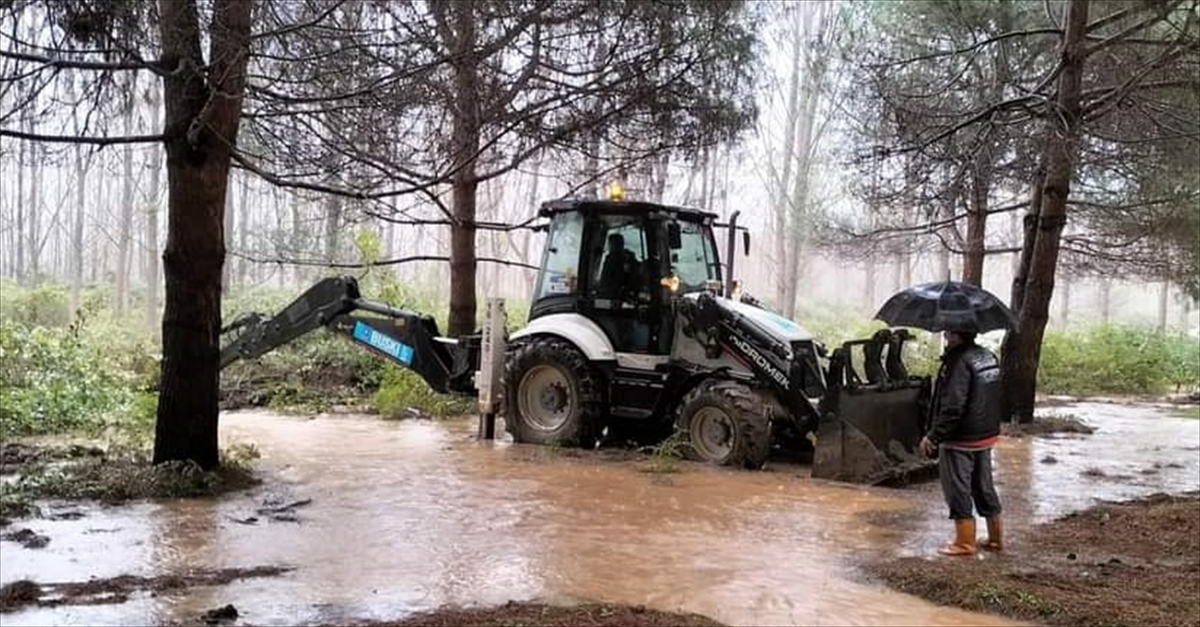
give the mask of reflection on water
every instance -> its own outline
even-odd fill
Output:
[[[129,573],[147,575],[211,568],[284,564],[297,569],[278,578],[243,580],[227,586],[136,598],[122,605],[31,610],[5,615],[5,624],[137,624],[190,619],[208,609],[233,602],[247,622],[263,625],[389,617],[448,604],[499,604],[511,599],[596,599],[702,613],[737,625],[854,624],[1007,624],[1001,620],[939,607],[854,580],[853,561],[883,551],[929,554],[947,537],[948,525],[935,483],[908,490],[871,489],[810,480],[805,466],[783,466],[762,474],[689,465],[675,474],[645,473],[638,464],[593,461],[553,450],[474,441],[470,422],[385,422],[369,417],[295,418],[250,411],[224,417],[224,441],[253,441],[263,453],[262,466],[273,476],[263,489],[239,497],[90,510],[82,520],[34,521],[28,526],[53,538],[46,550],[25,550],[4,542],[0,580],[67,581]],[[1016,542],[1024,526],[1091,504],[1094,498],[1123,498],[1160,490],[1177,491],[1200,488],[1196,446],[1200,445],[1200,422],[1161,416],[1150,409],[1082,404],[1072,410],[1100,429],[1087,438],[1006,440],[997,451],[997,477]],[[299,521],[242,523],[267,501],[282,503],[311,498],[313,504],[295,509]],[[1093,466],[1128,479],[1090,478],[1080,474]],[[900,511],[900,516],[872,516],[881,511]]]

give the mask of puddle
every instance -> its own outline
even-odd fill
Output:
[[[946,538],[948,526],[935,482],[910,490],[871,489],[810,480],[807,467],[782,465],[764,474],[687,465],[677,474],[646,473],[638,464],[596,461],[552,449],[475,441],[473,421],[382,421],[374,417],[285,417],[263,412],[238,412],[223,416],[223,442],[253,442],[262,453],[261,466],[272,475],[263,488],[232,498],[88,508],[84,518],[20,521],[19,525],[51,539],[46,547],[30,551],[13,542],[0,542],[0,584],[28,577],[45,584],[127,574],[145,576],[273,565],[295,568],[277,577],[241,580],[228,585],[134,595],[123,604],[29,609],[4,615],[5,625],[146,624],[194,620],[207,610],[233,603],[241,613],[238,624],[291,625],[361,618],[392,618],[445,605],[501,604],[511,599],[591,599],[700,613],[732,625],[912,625],[1013,624],[1003,620],[940,607],[858,580],[853,561],[885,551],[929,554]],[[1020,542],[1021,527],[1105,500],[1200,488],[1200,423],[1137,407],[1078,403],[1070,410],[1098,429],[1089,437],[1005,439],[997,451],[997,478],[1008,512],[1011,539]],[[258,512],[310,499],[281,517]],[[1083,476],[1092,467],[1104,469],[1108,478]],[[1158,462],[1155,474],[1140,473]]]
[[[1098,403],[1068,403],[1060,409],[1077,416],[1097,430],[1092,435],[1054,434],[1021,438],[1004,438],[994,452],[995,478],[1005,510],[1011,539],[1017,542],[1028,525],[1042,523],[1105,501],[1133,499],[1159,492],[1177,493],[1200,490],[1200,457],[1195,452],[1200,444],[1200,421],[1172,416],[1160,407]],[[922,487],[914,498],[923,512],[905,533],[901,554],[909,555],[928,552],[930,539],[941,534],[948,539],[949,525],[937,483]]]

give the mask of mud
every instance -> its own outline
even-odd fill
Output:
[[[1096,429],[1074,415],[1051,414],[1043,416],[1036,416],[1031,423],[1003,423],[1002,428],[1002,434],[1008,437],[1018,438],[1051,434],[1076,434],[1089,435],[1095,433]]]
[[[17,543],[28,549],[36,549],[43,548],[49,544],[49,539],[47,536],[38,534],[32,530],[27,528],[12,532],[6,533],[0,536],[1,539]]]
[[[0,612],[10,612],[25,606],[54,607],[68,605],[89,605],[127,602],[132,594],[139,592],[157,593],[194,587],[224,585],[240,579],[272,577],[288,572],[289,568],[270,566],[261,566],[252,568],[233,568],[192,572],[181,575],[166,575],[150,577],[127,575],[77,582],[42,584],[26,579],[15,581],[0,587]]]
[[[89,458],[104,458],[107,452],[100,447],[78,444],[41,445],[28,442],[6,442],[0,448],[0,475],[14,473],[37,464],[67,460],[79,460]]]
[[[1004,554],[980,554],[975,558],[909,557],[873,564],[869,570],[895,589],[944,605],[1044,624],[1068,626],[1103,625],[1195,625],[1200,609],[1200,493],[1193,492],[1175,497],[1162,494],[1125,502],[1103,503],[1038,526],[1021,541],[1008,543]]]
[[[456,609],[452,608],[420,613],[399,621],[338,623],[358,627],[455,627],[466,625],[481,627],[703,627],[723,627],[723,624],[698,614],[664,612],[640,606],[634,606],[588,603],[580,605],[556,605],[526,602],[520,603],[511,601],[504,605],[486,608]]]

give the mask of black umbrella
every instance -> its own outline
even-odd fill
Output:
[[[954,281],[944,281],[913,286],[894,294],[881,308],[875,317],[894,327],[912,327],[934,332],[947,330],[983,333],[998,329],[1015,329],[1018,323],[1017,316],[995,295],[983,289],[970,284]]]

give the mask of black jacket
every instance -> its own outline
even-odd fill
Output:
[[[999,361],[993,353],[984,347],[972,343],[959,345],[945,352],[937,379],[932,406],[931,427],[927,437],[936,445],[948,442],[969,442],[999,435],[1003,411],[1001,374]]]

